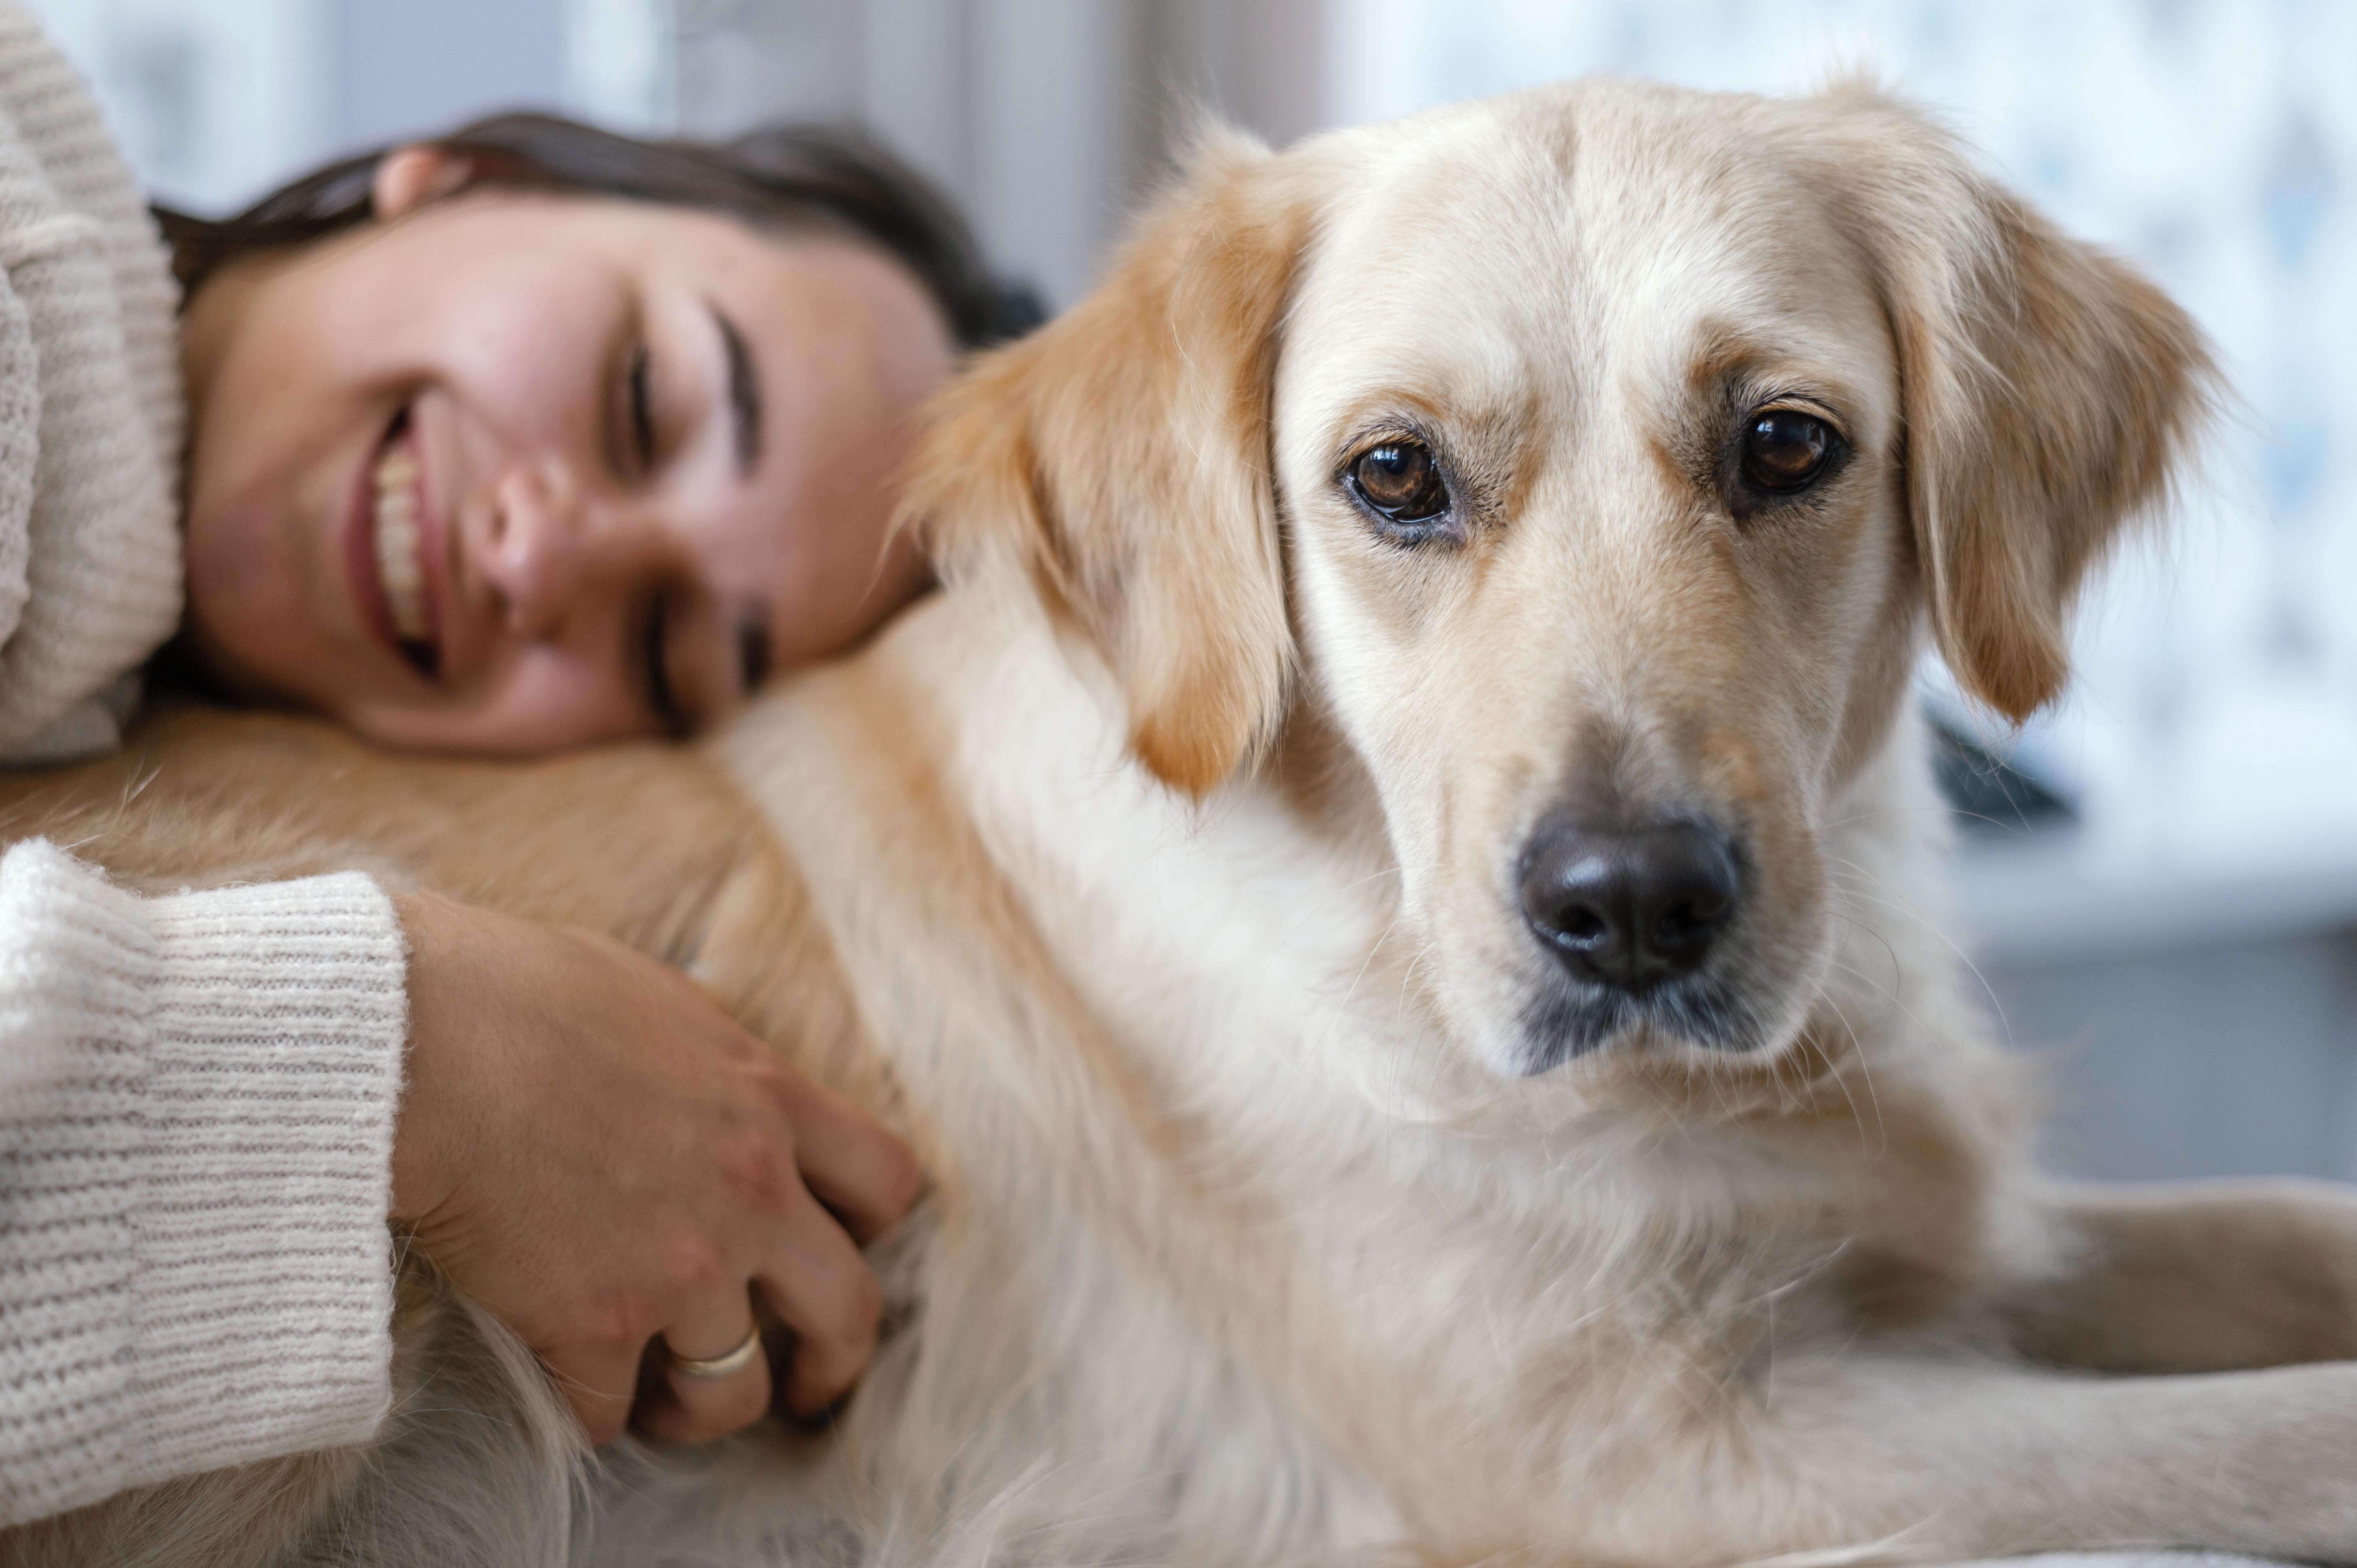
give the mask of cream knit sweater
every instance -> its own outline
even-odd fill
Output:
[[[90,1503],[129,1486],[368,1436],[390,1402],[389,1162],[406,1015],[404,945],[386,896],[360,875],[140,899],[47,842],[31,841],[0,857],[0,1527]],[[171,482],[180,428],[171,282],[145,207],[80,84],[13,0],[0,0],[0,758],[49,761],[114,745],[133,671],[174,628],[181,571]]]

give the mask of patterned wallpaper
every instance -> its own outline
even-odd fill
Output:
[[[1799,91],[1845,69],[1864,69],[1943,114],[1984,151],[1991,166],[2078,233],[2129,254],[2190,308],[2215,340],[2241,401],[2177,530],[2114,573],[2081,626],[2082,687],[2067,712],[2032,733],[2029,750],[2082,784],[2094,831],[2153,843],[2180,835],[2287,834],[2319,827],[2357,841],[2357,396],[2350,386],[2357,358],[2357,6],[2341,0],[1802,0],[1770,6],[1729,0],[1335,0],[1331,99],[1346,123],[1589,72],[1645,76],[1715,89]]]

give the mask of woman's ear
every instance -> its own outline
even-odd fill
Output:
[[[1178,191],[1148,216],[1096,292],[1041,331],[984,360],[947,391],[913,466],[900,516],[919,527],[945,575],[957,581],[995,575],[1034,592],[1102,653],[1126,697],[1132,749],[1167,784],[1200,797],[1243,764],[1275,726],[1293,656],[1272,474],[1270,396],[1283,311],[1311,229],[1312,202],[1265,149],[1234,134],[1207,137]]]
[[[2118,260],[2069,237],[1974,169],[1953,141],[1915,112],[1862,87],[1846,87],[1830,95],[1841,129],[1821,188],[1850,221],[1867,255],[1889,317],[1900,364],[1907,499],[1932,630],[1943,656],[1965,691],[2018,723],[2055,697],[2068,678],[2068,616],[2083,579],[2134,519],[2160,500],[2196,449],[2213,403],[2218,375],[2196,327],[2159,289]]]
[[[466,185],[474,173],[471,157],[434,144],[411,144],[390,150],[379,160],[371,182],[372,215],[382,220],[397,219],[436,199],[453,194]]]

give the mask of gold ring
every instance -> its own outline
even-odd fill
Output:
[[[669,1350],[669,1361],[673,1369],[683,1375],[694,1378],[717,1378],[730,1376],[748,1367],[761,1349],[760,1328],[756,1325],[748,1334],[743,1342],[719,1357],[706,1359],[691,1359]]]

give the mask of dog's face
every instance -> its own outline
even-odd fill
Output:
[[[1216,155],[1142,236],[1103,292],[962,387],[919,476],[917,504],[936,521],[965,508],[942,539],[951,564],[1012,560],[1103,650],[1126,690],[1139,754],[1173,784],[1200,792],[1230,774],[1297,703],[1338,727],[1380,799],[1402,889],[1394,933],[1461,1046],[1500,1072],[1534,1072],[1603,1046],[1745,1052],[1777,1049],[1799,1030],[1830,955],[1826,819],[1841,787],[1883,744],[1902,698],[1922,610],[1966,686],[2017,717],[2050,697],[2062,677],[2062,618],[2081,574],[2118,524],[2159,489],[2200,410],[2206,364],[2190,326],[2147,284],[2053,232],[1983,181],[1918,117],[1863,91],[1786,103],[1585,83],[1320,140],[1280,157]]]
[[[1747,1051],[1791,1034],[1825,949],[1826,879],[1818,834],[1829,789],[1888,714],[1912,601],[1897,459],[1899,377],[1888,327],[1863,255],[1790,187],[1778,152],[1717,124],[1657,142],[1646,116],[1562,113],[1555,103],[1523,103],[1505,144],[1491,115],[1363,156],[1329,210],[1286,319],[1274,398],[1278,475],[1288,505],[1295,623],[1306,668],[1378,788],[1402,875],[1401,938],[1425,951],[1443,1011],[1498,1066],[1534,1071],[1636,1031],[1709,1048]]]

